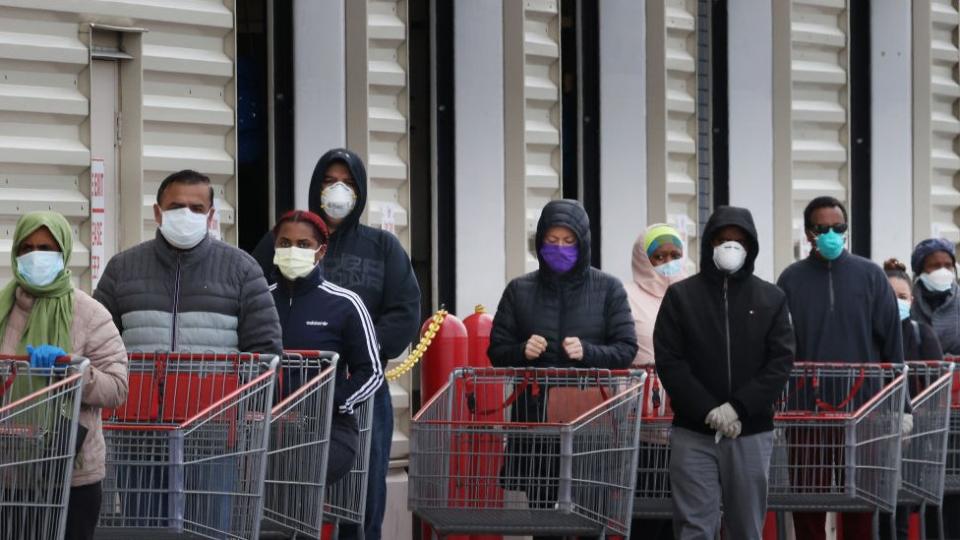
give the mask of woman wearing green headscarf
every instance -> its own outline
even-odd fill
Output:
[[[66,540],[92,539],[100,510],[101,482],[105,475],[105,445],[101,427],[100,408],[116,408],[125,401],[127,393],[127,359],[123,343],[108,311],[88,294],[74,288],[68,266],[72,250],[73,240],[70,224],[57,212],[34,212],[20,217],[14,233],[11,261],[14,278],[0,292],[0,354],[29,354],[32,366],[49,367],[58,356],[73,354],[91,360],[83,388],[78,434],[84,440],[75,460],[67,518]]]

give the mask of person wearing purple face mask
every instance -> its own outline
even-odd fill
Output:
[[[493,322],[488,354],[494,367],[579,368],[621,369],[630,366],[638,349],[633,319],[625,290],[618,279],[590,266],[591,246],[589,217],[578,201],[557,199],[544,207],[538,223],[535,242],[540,269],[510,281],[503,294]],[[531,508],[553,508],[557,501],[556,485],[528,480],[557,477],[557,462],[546,459],[529,460],[523,458],[541,453],[544,449],[531,447],[534,441],[527,439],[510,439],[501,476],[501,484],[505,489],[525,491]],[[528,390],[519,396],[512,409],[512,418],[520,423],[545,421],[549,391],[532,392]],[[552,530],[543,529],[543,534],[564,535],[563,529]]]

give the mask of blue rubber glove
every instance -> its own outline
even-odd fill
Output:
[[[30,358],[30,365],[34,368],[50,368],[54,366],[56,359],[62,356],[66,356],[66,352],[59,347],[44,344],[37,347],[27,345],[26,351]]]

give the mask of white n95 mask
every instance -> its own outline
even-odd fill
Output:
[[[738,242],[734,241],[727,241],[715,247],[714,250],[713,260],[718,269],[731,274],[737,272],[744,264],[747,253],[746,249]]]
[[[321,193],[321,207],[327,216],[336,219],[344,219],[349,215],[356,205],[357,196],[353,189],[343,182],[336,182],[323,189]]]

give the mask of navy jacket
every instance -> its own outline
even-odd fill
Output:
[[[355,208],[331,236],[327,252],[322,264],[325,279],[358,294],[372,317],[381,348],[380,353],[383,364],[400,355],[418,335],[420,323],[420,290],[409,258],[396,236],[389,232],[360,224],[359,220],[365,206],[367,197],[367,181],[365,169],[359,156],[345,149],[334,149],[323,155],[318,162],[313,173],[309,194],[309,209],[323,217],[320,199],[325,172],[332,162],[342,162],[348,167],[359,191]],[[272,233],[267,233],[252,253],[268,277],[273,275],[274,239]]]
[[[323,280],[319,267],[306,277],[292,282],[284,279],[270,286],[278,311],[283,332],[283,346],[287,349],[336,351],[340,356],[337,371],[334,400],[337,411],[342,414],[352,414],[353,408],[376,391],[384,381],[379,357],[377,340],[371,318],[356,294]]]
[[[836,260],[830,261],[823,260],[815,253],[791,265],[781,274],[778,283],[787,296],[797,338],[797,361],[835,362],[903,362],[904,358],[899,312],[894,292],[880,266],[869,260],[844,251]]]
[[[673,424],[702,433],[714,434],[704,421],[710,411],[728,401],[735,408],[742,423],[742,435],[748,435],[773,430],[773,406],[781,394],[792,367],[795,345],[786,297],[776,286],[753,275],[755,260],[759,252],[756,228],[748,209],[723,206],[717,208],[706,225],[701,242],[700,273],[669,286],[658,313],[653,336],[657,371],[671,400],[675,412]],[[737,226],[747,234],[747,257],[743,266],[735,273],[728,274],[718,269],[713,261],[713,238],[725,226]]]

